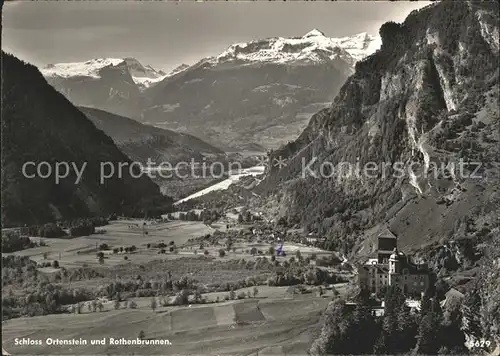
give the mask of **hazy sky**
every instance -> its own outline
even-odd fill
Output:
[[[206,56],[217,55],[233,43],[278,36],[288,37],[301,36],[316,27],[330,37],[341,37],[363,32],[377,34],[380,26],[385,22],[391,20],[400,22],[414,9],[427,5],[427,2],[341,2],[281,2],[224,2],[220,1],[202,2],[188,2],[74,1],[69,2],[43,1],[4,2],[2,48],[37,66],[44,66],[50,63],[84,61],[99,57],[134,57],[144,64],[150,64],[157,69],[170,70],[182,63],[191,64]]]

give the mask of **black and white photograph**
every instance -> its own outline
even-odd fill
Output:
[[[384,1],[60,0],[37,1],[15,0],[1,4],[1,173],[2,355],[129,355],[228,356],[437,355],[500,356],[500,231],[499,0]]]

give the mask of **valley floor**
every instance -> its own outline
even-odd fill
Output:
[[[12,355],[36,354],[41,355],[164,354],[194,355],[199,354],[222,355],[276,355],[305,354],[318,332],[322,313],[334,295],[328,290],[320,297],[316,293],[294,294],[289,287],[257,286],[259,295],[250,298],[253,287],[235,289],[236,295],[246,293],[246,299],[228,300],[229,291],[203,293],[204,304],[173,306],[175,297],[167,297],[169,305],[151,309],[151,297],[128,297],[128,303],[135,301],[137,308],[115,308],[114,301],[103,299],[103,311],[88,312],[88,302],[83,302],[81,314],[71,313],[15,318],[4,321],[2,327],[4,349]],[[224,238],[213,244],[205,242],[202,249],[198,238],[219,231],[228,231],[225,222],[208,226],[200,222],[172,220],[156,223],[150,222],[142,228],[143,220],[118,220],[100,228],[104,233],[69,239],[43,239],[46,245],[16,252],[8,255],[25,256],[39,263],[58,261],[61,268],[41,267],[37,270],[50,278],[63,268],[70,270],[87,266],[103,274],[94,278],[59,282],[68,287],[98,290],[114,281],[132,279],[139,275],[147,280],[172,273],[173,279],[188,275],[203,284],[234,282],[256,277],[267,278],[271,271],[238,266],[240,260],[255,261],[267,255],[270,244],[264,240],[248,241],[238,238],[222,258],[218,250],[224,246]],[[288,241],[285,245],[288,255],[277,259],[282,262],[289,261],[299,249],[304,256],[315,254],[319,257],[332,255],[328,252]],[[110,338],[136,340],[143,331],[145,340],[169,340],[169,345],[110,345]],[[62,340],[84,340],[87,344],[75,345],[47,345],[47,338]],[[99,263],[96,254],[101,244],[108,244],[103,263]],[[136,246],[134,253],[113,253],[113,249],[119,246],[127,247]],[[245,224],[236,224],[229,229],[252,235]],[[15,340],[24,339],[39,340],[39,345],[18,345]],[[346,284],[336,284],[334,290],[341,294],[346,294]],[[24,287],[11,287],[16,295],[23,299]],[[166,244],[167,253],[159,254],[159,247],[147,246],[160,244]],[[248,251],[254,247],[264,254],[256,257]],[[106,344],[93,345],[90,341],[104,339]],[[170,246],[175,246],[175,252],[168,251]]]

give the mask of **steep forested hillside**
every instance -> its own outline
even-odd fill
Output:
[[[193,159],[197,162],[201,162],[204,156],[211,155],[222,155],[223,151],[195,137],[188,134],[180,133],[151,126],[142,124],[134,120],[97,109],[84,107],[78,108],[100,129],[110,136],[118,147],[129,157],[133,160],[146,163],[149,158],[157,164],[164,162],[174,165],[181,161],[189,162]]]
[[[329,248],[339,248],[362,255],[369,255],[376,246],[373,239],[379,229],[387,225],[398,235],[401,246],[409,249],[452,239],[475,239],[476,243],[491,236],[498,225],[496,214],[499,202],[498,181],[498,145],[499,139],[498,90],[499,86],[498,2],[468,2],[443,1],[411,13],[403,23],[386,23],[381,28],[382,48],[356,65],[356,72],[347,81],[330,107],[316,114],[298,139],[273,153],[271,159],[286,158],[287,164],[285,168],[271,167],[267,180],[258,187],[269,194],[269,206],[278,207],[275,211],[281,222],[290,226],[298,224],[327,236]],[[373,167],[370,162],[377,165],[375,173],[363,174],[363,167]],[[347,175],[346,162],[353,168],[352,175]],[[356,167],[361,167],[361,174],[356,174]]]
[[[41,223],[58,219],[67,219],[82,216],[116,213],[139,214],[145,209],[157,208],[162,209],[169,205],[169,201],[160,194],[157,186],[148,177],[132,178],[128,168],[124,170],[121,178],[116,175],[100,184],[101,162],[110,162],[116,167],[119,162],[131,162],[116,146],[111,138],[103,133],[62,95],[49,85],[36,68],[19,60],[13,56],[2,52],[2,226],[11,226]],[[46,160],[52,167],[58,162],[74,163],[79,169],[86,162],[81,182],[75,184],[77,174],[71,169],[69,175],[56,184],[54,174],[46,178],[26,178],[22,172],[23,164],[29,161],[39,163]],[[27,173],[32,174],[36,171],[31,166]],[[41,173],[47,173],[45,167]]]

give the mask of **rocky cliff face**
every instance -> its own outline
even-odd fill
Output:
[[[412,12],[403,24],[385,23],[380,30],[382,41],[381,49],[356,65],[356,71],[346,82],[330,107],[317,113],[298,139],[273,153],[270,160],[287,159],[286,167],[271,166],[267,179],[258,187],[262,191],[273,192],[271,200],[279,200],[277,214],[293,225],[297,223],[328,236],[331,246],[358,247],[357,252],[368,254],[373,246],[373,238],[382,225],[389,225],[400,237],[400,243],[409,248],[455,236],[455,223],[458,217],[475,217],[476,230],[487,224],[497,224],[494,215],[499,193],[493,182],[498,179],[498,2],[458,2],[446,1]]]
[[[146,176],[139,177],[137,169],[124,168],[120,178],[118,171],[118,163],[130,164],[130,160],[117,148],[111,139],[101,131],[64,97],[48,84],[36,68],[2,52],[2,226],[22,226],[26,224],[38,224],[59,219],[63,220],[94,215],[107,215],[111,213],[137,215],[153,208],[168,209],[171,205],[171,201],[160,194],[158,187]],[[56,164],[66,163],[70,166],[67,172],[60,164],[60,180],[56,182]],[[109,175],[111,164],[115,169],[115,173],[101,183],[101,172]],[[22,170],[25,162],[33,162],[24,175]],[[38,174],[36,174],[36,166],[43,162]],[[109,169],[102,172],[102,163]],[[75,166],[81,174],[76,173]]]

